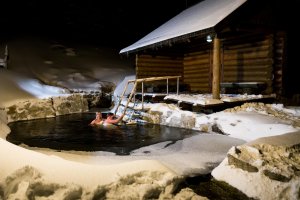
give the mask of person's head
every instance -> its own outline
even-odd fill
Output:
[[[102,113],[100,112],[96,112],[96,118],[98,119],[102,119]]]
[[[113,118],[114,116],[114,114],[112,113],[108,113],[107,116],[107,118]]]

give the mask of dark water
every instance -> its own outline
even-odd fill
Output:
[[[6,138],[8,141],[17,145],[23,143],[29,146],[36,147],[43,147],[58,150],[98,151],[106,151],[113,152],[119,155],[126,155],[138,148],[165,141],[176,141],[200,132],[187,129],[178,128],[151,124],[145,124],[114,126],[114,128],[109,128],[102,126],[89,126],[88,124],[94,119],[95,115],[94,113],[81,113],[61,116],[52,118],[23,121],[10,123],[11,132]]]

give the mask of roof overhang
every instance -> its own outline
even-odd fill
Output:
[[[248,0],[205,0],[183,11],[173,18],[168,21],[133,44],[121,50],[119,54],[125,53],[129,53],[135,51],[137,51],[154,46],[167,44],[170,43],[197,35],[214,33],[214,27],[221,21]]]

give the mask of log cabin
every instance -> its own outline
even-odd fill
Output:
[[[136,78],[143,78],[161,76],[181,76],[180,85],[191,93],[212,93],[214,99],[219,99],[221,93],[276,94],[277,100],[289,104],[300,104],[299,86],[294,87],[298,78],[292,75],[295,71],[295,64],[289,56],[291,46],[291,31],[287,21],[290,16],[284,14],[288,9],[287,3],[281,0],[270,1],[266,0],[204,0],[186,9],[139,40],[120,51],[120,55],[135,55]]]

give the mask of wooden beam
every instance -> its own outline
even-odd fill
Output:
[[[220,99],[220,64],[221,66],[220,57],[220,39],[215,36],[213,42],[213,65],[212,63],[213,69],[213,80],[212,87],[213,99]]]
[[[172,79],[179,78],[182,76],[165,76],[163,77],[154,77],[144,78],[132,80],[128,80],[128,82],[146,82],[159,80]]]

